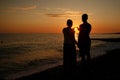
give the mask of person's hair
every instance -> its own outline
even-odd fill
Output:
[[[67,25],[71,27],[73,23],[71,19],[68,19],[67,21]]]

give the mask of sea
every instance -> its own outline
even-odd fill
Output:
[[[46,69],[51,68],[55,66],[62,65],[63,59],[63,34],[59,33],[42,33],[36,34],[38,33],[32,34],[34,33],[28,34],[18,34],[13,33],[9,34],[5,33],[7,34],[0,34],[0,79],[13,79],[32,74],[46,70]],[[119,42],[118,43],[114,42],[108,42],[97,40],[92,40],[91,51],[91,56],[92,58],[105,54],[105,50],[110,50],[115,48],[120,47]],[[120,34],[98,34],[93,33],[95,34],[90,34],[90,37],[93,38],[120,38]],[[78,35],[76,33],[75,37],[76,41]],[[78,54],[77,60],[80,60],[78,55],[79,55],[79,51],[77,54]],[[77,51],[78,51],[77,45],[76,47]]]

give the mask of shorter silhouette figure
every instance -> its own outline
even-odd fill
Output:
[[[89,35],[91,30],[91,24],[90,24],[87,22],[88,16],[87,14],[83,14],[82,17],[83,25],[82,23],[79,27],[79,33],[78,40],[78,44],[80,55],[80,56],[82,59],[82,63],[85,63],[86,61],[89,62],[91,61],[90,50],[91,44],[91,40]],[[87,61],[86,59],[87,56]]]
[[[76,48],[75,44],[77,44],[76,39],[75,41],[74,33],[75,33],[73,29],[71,29],[71,28],[73,24],[72,20],[68,19],[67,22],[67,27],[63,28],[64,39],[63,50],[63,63],[65,74],[69,74],[69,71],[71,73],[72,69],[73,71],[76,65]]]

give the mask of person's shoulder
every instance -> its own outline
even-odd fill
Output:
[[[63,28],[63,32],[64,32],[68,29],[66,28],[67,27]]]
[[[63,30],[66,30],[67,28],[68,27],[64,27]]]
[[[80,24],[79,27],[83,26],[83,24]]]
[[[90,26],[92,25],[90,23],[86,23]]]
[[[93,28],[92,27],[90,23],[87,23],[89,29]]]

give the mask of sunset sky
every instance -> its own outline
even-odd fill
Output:
[[[0,33],[61,33],[63,28],[66,27],[66,23],[67,19],[72,19],[73,21],[73,27],[77,27],[82,23],[81,19],[81,15],[86,12],[89,16],[88,22],[91,23],[92,27],[92,33],[109,33],[120,32],[120,0],[0,0]]]

